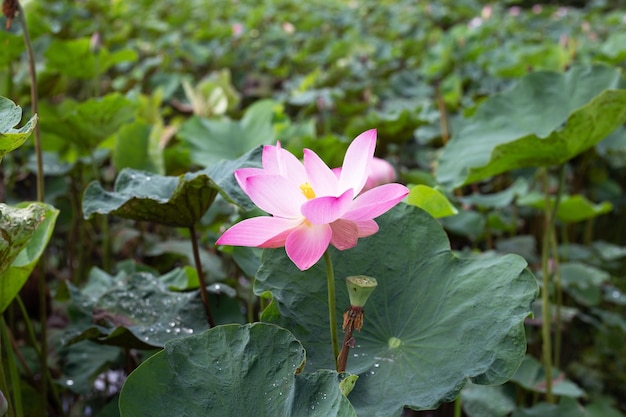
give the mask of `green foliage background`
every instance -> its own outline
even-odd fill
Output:
[[[197,275],[187,227],[193,222],[198,230],[201,259],[218,323],[242,323],[263,320],[287,324],[316,358],[279,294],[290,281],[265,289],[269,265],[289,269],[281,250],[266,253],[250,248],[215,248],[214,242],[224,229],[242,218],[262,215],[238,188],[230,173],[239,166],[259,166],[260,145],[279,142],[300,157],[304,146],[317,152],[330,166],[339,166],[350,140],[366,129],[378,128],[377,156],[389,160],[412,192],[407,202],[430,212],[447,233],[451,251],[462,263],[486,265],[505,254],[518,253],[529,265],[522,275],[543,278],[541,250],[550,246],[550,295],[554,302],[555,375],[558,404],[545,404],[542,359],[540,327],[544,318],[537,302],[525,324],[528,356],[508,383],[497,387],[465,386],[460,398],[467,416],[565,415],[583,410],[592,417],[626,413],[626,234],[626,139],[625,118],[626,18],[620,1],[558,2],[415,1],[273,0],[256,1],[206,0],[88,0],[80,2],[42,0],[23,3],[38,72],[39,112],[32,116],[28,62],[19,19],[0,18],[0,96],[11,99],[0,102],[1,202],[13,207],[35,199],[36,157],[31,134],[38,123],[42,139],[47,225],[33,245],[42,250],[49,238],[43,265],[49,293],[49,364],[59,404],[37,395],[37,343],[28,338],[25,320],[14,303],[4,315],[26,365],[12,367],[22,380],[8,394],[23,397],[23,415],[83,415],[116,416],[121,383],[138,364],[163,361],[168,348],[153,356],[156,348],[190,330],[202,332]],[[132,308],[114,309],[130,293],[154,302],[129,322]],[[292,387],[311,387],[319,383],[337,390],[334,373],[299,377]],[[38,295],[27,283],[22,293],[36,330],[40,324],[34,301]],[[544,214],[557,206],[554,244],[546,246]],[[19,283],[35,270],[36,257],[23,255]],[[0,296],[8,304],[20,286],[12,280]],[[353,410],[338,395],[335,409],[350,415]],[[9,348],[3,344],[3,365],[9,370]],[[394,407],[415,404],[400,395]],[[0,267],[5,272],[16,257],[13,253]],[[454,415],[444,403],[437,415]],[[432,408],[447,394],[430,401]],[[148,177],[155,185],[142,187]]]

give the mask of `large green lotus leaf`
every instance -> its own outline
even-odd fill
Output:
[[[583,195],[566,195],[561,198],[557,212],[557,220],[567,223],[573,223],[582,221],[597,217],[610,212],[613,207],[611,203],[607,201],[598,204],[594,204]],[[544,210],[546,204],[544,195],[538,192],[531,192],[518,199],[518,205],[532,207],[537,209]],[[551,196],[549,200],[552,208],[556,202],[556,197]]]
[[[578,262],[568,262],[560,265],[560,270],[562,285],[566,292],[581,304],[588,306],[596,306],[600,303],[602,294],[602,284],[610,279],[610,274],[604,270]]]
[[[205,167],[223,159],[236,159],[257,146],[274,142],[276,135],[272,124],[278,104],[270,100],[261,100],[250,106],[241,120],[237,121],[226,119],[208,119],[197,117],[192,117],[181,126],[178,134],[191,150],[191,156],[192,162]]]
[[[540,403],[528,409],[519,409],[514,412],[511,417],[565,417],[563,416],[572,417],[586,417],[588,416],[581,405],[576,400],[569,398],[563,398],[558,404]]]
[[[140,365],[127,379],[120,394],[119,404],[122,417],[152,416],[221,417],[260,416],[273,417],[280,416],[299,417],[356,416],[354,410],[339,389],[339,380],[336,372],[325,370],[310,374],[299,373],[305,362],[305,352],[303,346],[290,332],[277,326],[263,323],[218,326],[201,334],[172,341],[166,344],[164,350],[156,354]]]
[[[458,213],[457,215],[441,219],[440,221],[443,226],[451,233],[466,237],[472,240],[476,240],[485,234],[486,219],[484,214],[475,211],[463,210]]]
[[[62,372],[62,376],[57,379],[58,383],[75,393],[86,395],[92,392],[94,379],[101,373],[112,368],[112,365],[119,361],[122,353],[121,348],[99,344],[86,340],[72,345],[59,348],[58,354],[63,364]]]
[[[21,146],[31,134],[35,127],[37,122],[37,115],[33,115],[25,125],[18,129],[13,128],[21,121],[22,115],[21,107],[17,106],[14,102],[4,97],[0,97],[0,160],[8,153]]]
[[[97,53],[94,49],[89,38],[81,38],[83,39],[62,40],[54,39],[46,49],[45,56],[47,61],[46,66],[47,69],[71,77],[81,79],[93,79],[104,73],[112,66],[122,62],[133,62],[137,60],[137,53],[131,49],[121,49],[111,53],[105,48],[99,45]]]
[[[525,195],[528,191],[529,185],[527,181],[523,178],[519,178],[505,190],[489,194],[483,194],[475,193],[461,198],[461,201],[466,204],[479,206],[481,209],[496,208],[494,209],[503,208],[509,206],[517,197]]]
[[[568,223],[578,222],[606,214],[612,211],[613,207],[612,202],[605,201],[598,204],[593,204],[583,195],[564,196],[557,210],[557,217],[560,221]]]
[[[228,201],[241,207],[245,210],[250,210],[256,207],[238,184],[233,173],[238,169],[248,167],[254,167],[258,168],[262,167],[261,158],[263,146],[260,146],[248,151],[238,158],[233,160],[223,160],[217,163],[214,163],[199,172],[209,176],[217,186],[221,196]]]
[[[592,247],[594,251],[600,259],[601,261],[608,262],[614,261],[621,258],[626,257],[626,246],[621,246],[605,241],[600,240],[592,243]]]
[[[66,99],[57,107],[48,109],[49,114],[42,116],[41,130],[52,133],[75,144],[84,154],[91,154],[100,143],[113,134],[123,125],[133,119],[136,108],[136,104],[118,93],[112,93],[100,98],[95,98],[82,102]]]
[[[18,228],[21,235],[24,231],[29,238],[23,246],[19,238],[10,245],[8,254],[17,253],[8,269],[4,270],[4,258],[0,267],[0,312],[5,310],[24,285],[43,253],[51,237],[59,211],[52,206],[42,203],[20,203],[18,207],[19,213],[16,219],[14,213],[7,213],[3,211],[1,223],[8,221]],[[10,226],[8,231],[3,225],[1,230],[4,238],[10,238],[13,232]],[[3,255],[7,253],[4,249],[0,250]],[[4,245],[4,239],[0,245]],[[33,225],[37,228],[32,230]]]
[[[407,199],[407,203],[419,207],[427,212],[435,218],[441,218],[456,215],[458,211],[445,195],[436,189],[425,185],[420,184],[411,188]]]
[[[585,405],[585,410],[588,417],[623,417],[623,413],[618,410],[614,405],[615,400],[610,397],[601,397],[596,399],[595,399]]]
[[[104,190],[98,181],[91,182],[85,191],[83,199],[83,214],[86,219],[90,218],[94,213],[103,214],[110,214],[129,219],[145,221],[176,227],[190,227],[195,225],[215,199],[218,191],[211,179],[207,176],[196,173],[189,173],[175,177],[160,175],[128,168],[121,171],[117,178],[112,192]]]
[[[4,278],[4,275],[20,252],[28,243],[33,236],[37,227],[45,219],[45,208],[38,204],[32,204],[25,208],[17,208],[8,206],[4,204],[0,204],[0,276]]]
[[[163,126],[156,123],[150,123],[142,121],[136,121],[132,123],[122,126],[115,137],[115,145],[113,155],[113,164],[118,172],[125,168],[129,168],[161,174],[165,172],[163,152],[163,144],[161,144],[161,136],[164,131]]]
[[[545,393],[545,372],[540,362],[532,356],[527,355],[522,362],[519,368],[511,380],[526,389],[534,392]],[[553,382],[553,394],[566,397],[581,397],[585,396],[585,392],[578,387],[574,382],[566,379],[564,374],[556,368],[552,368]]]
[[[195,260],[192,245],[189,239],[174,239],[172,238],[150,243],[143,251],[144,256],[162,256],[166,254],[184,257],[189,265],[195,265]],[[209,282],[222,281],[226,279],[227,275],[224,269],[224,264],[222,259],[216,254],[201,247],[198,249],[198,253],[202,268]],[[192,267],[196,282],[198,281],[197,274]]]
[[[152,173],[130,169],[125,169],[120,172],[116,180],[113,192],[105,191],[97,181],[91,182],[85,191],[83,199],[83,213],[86,219],[95,214],[111,214],[130,219],[148,221],[176,227],[190,227],[196,224],[212,203],[219,192],[227,200],[246,207],[252,206],[249,198],[242,192],[233,175],[235,169],[252,166],[259,166],[261,148],[256,148],[235,161],[222,161],[203,170],[185,174],[177,177],[159,175]]]
[[[496,242],[495,248],[500,253],[514,253],[521,256],[530,264],[535,264],[539,262],[539,258],[537,252],[537,243],[534,235],[521,235],[508,238],[499,238]]]
[[[356,248],[341,252],[331,249],[335,267],[338,318],[349,303],[344,278],[351,275],[365,275],[375,277],[379,284],[365,305],[365,321],[363,329],[355,334],[356,345],[349,357],[347,372],[361,375],[349,398],[360,416],[398,416],[404,404],[415,409],[435,408],[440,402],[454,399],[469,378],[480,384],[502,383],[515,372],[524,355],[526,346],[523,324],[537,291],[535,279],[525,268],[527,262],[515,255],[477,259],[459,259],[452,254],[446,234],[436,220],[422,210],[406,204],[400,204],[378,219],[380,230],[373,236],[360,240]],[[330,368],[334,366],[328,330],[326,272],[322,261],[303,273],[299,271],[286,256],[283,249],[265,251],[255,285],[255,293],[271,292],[275,302],[263,317],[291,330],[307,349],[307,367],[311,369]]]
[[[128,275],[138,272],[145,272],[159,277],[159,280],[166,285],[168,289],[175,291],[184,291],[190,289],[197,289],[199,284],[195,267],[187,265],[172,270],[160,276],[158,270],[147,265],[139,263],[132,259],[127,259],[117,263],[115,268],[118,276],[121,272]],[[95,282],[109,283],[106,287],[110,286],[111,277],[103,271],[97,268],[92,268],[89,275],[89,283],[94,275],[101,274],[104,278]],[[191,250],[191,243],[187,241],[189,250]],[[188,284],[193,284],[193,287],[189,287]]]
[[[528,74],[510,91],[491,97],[484,102],[471,119],[467,120],[443,151],[437,171],[438,180],[447,187],[454,187],[479,181],[500,173],[523,167],[556,165],[564,163],[597,143],[626,121],[626,90],[618,90],[620,73],[617,69],[601,66],[577,66],[564,73],[543,71]]]
[[[463,409],[469,417],[505,417],[510,415],[516,408],[515,393],[510,385],[487,386],[468,383],[463,389],[461,393],[461,397]]]
[[[72,310],[75,324],[65,337],[67,343],[75,343],[87,339],[104,344],[136,348],[144,348],[162,347],[168,340],[200,332],[208,328],[205,312],[198,291],[186,292],[177,292],[168,290],[166,282],[151,274],[143,272],[138,272],[128,275],[121,273],[114,277],[96,269],[90,276],[89,283],[81,290],[68,283],[68,288],[72,301]],[[210,303],[217,323],[242,321],[241,312],[237,317],[231,313],[233,303],[238,310],[238,304],[224,295],[218,299],[213,293],[221,291],[210,285]]]
[[[528,72],[528,68],[548,70],[560,70],[566,67],[571,61],[571,55],[562,45],[548,41],[530,44],[521,44],[518,39],[512,39],[495,51],[496,55],[492,59],[490,65],[489,72],[499,77],[520,77]]]
[[[619,169],[626,166],[626,127],[621,126],[596,145],[596,150],[598,154],[608,161],[609,165],[615,169]]]
[[[617,31],[610,34],[600,49],[602,54],[605,60],[611,63],[619,64],[621,62],[626,58],[626,33]]]

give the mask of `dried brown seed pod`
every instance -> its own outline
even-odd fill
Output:
[[[5,17],[9,20],[14,19],[18,8],[18,0],[3,0],[2,7],[2,12]]]
[[[18,0],[3,0],[2,5],[2,14],[7,18],[6,25],[6,29],[9,30],[11,26],[11,23],[15,16],[18,9]]]

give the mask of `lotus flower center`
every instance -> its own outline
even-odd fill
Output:
[[[301,191],[305,197],[309,200],[315,198],[316,196],[314,191],[310,184],[307,182],[299,186],[301,190]]]

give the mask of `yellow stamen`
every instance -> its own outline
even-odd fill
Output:
[[[308,182],[307,182],[299,186],[304,196],[308,199],[312,199],[316,197],[314,190]]]

